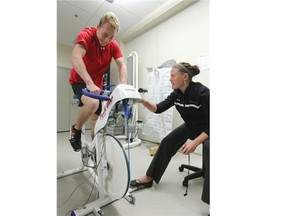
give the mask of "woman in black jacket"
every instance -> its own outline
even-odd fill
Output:
[[[137,189],[147,188],[153,186],[153,180],[158,184],[172,157],[173,157],[182,145],[183,147],[181,152],[186,155],[194,151],[198,145],[209,139],[209,125],[210,121],[209,117],[210,97],[210,92],[208,88],[199,82],[193,82],[192,79],[195,75],[201,73],[197,65],[190,65],[189,63],[181,62],[172,66],[170,77],[170,81],[172,85],[173,92],[163,101],[157,104],[154,104],[144,99],[140,102],[149,110],[155,113],[162,113],[174,105],[184,121],[183,124],[175,129],[165,137],[163,139],[145,175],[138,179],[132,180],[130,184],[131,187],[137,187]]]

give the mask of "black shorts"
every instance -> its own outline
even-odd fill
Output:
[[[81,100],[82,94],[83,96],[82,89],[86,88],[86,84],[84,83],[73,83],[72,86],[73,91],[79,101],[79,105],[77,105],[81,107],[83,104]],[[99,106],[95,113],[95,114],[99,116],[102,110],[102,102],[103,101],[99,100]]]

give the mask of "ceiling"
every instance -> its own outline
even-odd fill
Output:
[[[96,26],[104,13],[111,11],[115,13],[119,20],[121,27],[116,36],[117,41],[127,42],[155,26],[166,19],[172,16],[176,13],[186,8],[199,0],[113,0],[93,0],[57,0],[57,42],[64,45],[73,46],[74,42],[80,30],[86,27]]]

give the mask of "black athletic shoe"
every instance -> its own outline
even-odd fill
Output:
[[[73,125],[72,127],[71,125],[70,132],[70,138],[69,140],[73,149],[77,152],[81,150],[82,146],[81,139],[81,135],[82,131],[80,130],[75,129],[74,127],[76,125]]]

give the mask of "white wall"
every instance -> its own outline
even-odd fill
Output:
[[[60,67],[71,69],[72,67],[71,59],[72,51],[73,47],[68,46],[64,45],[58,43],[57,46],[57,66]]]
[[[147,32],[135,39],[125,44],[125,56],[128,56],[132,51],[136,51],[139,56],[139,72],[138,76],[139,80],[138,85],[140,87],[147,87],[147,74],[146,67],[157,66],[170,59],[175,59],[177,62],[184,61],[188,62],[192,64],[197,64],[197,57],[201,54],[209,52],[209,1],[199,1]],[[209,70],[203,70],[199,75],[194,78],[194,81],[199,81],[208,86],[209,88]],[[173,129],[183,123],[183,121],[174,107],[173,120]],[[139,105],[139,119],[144,118],[143,113],[143,107]]]

